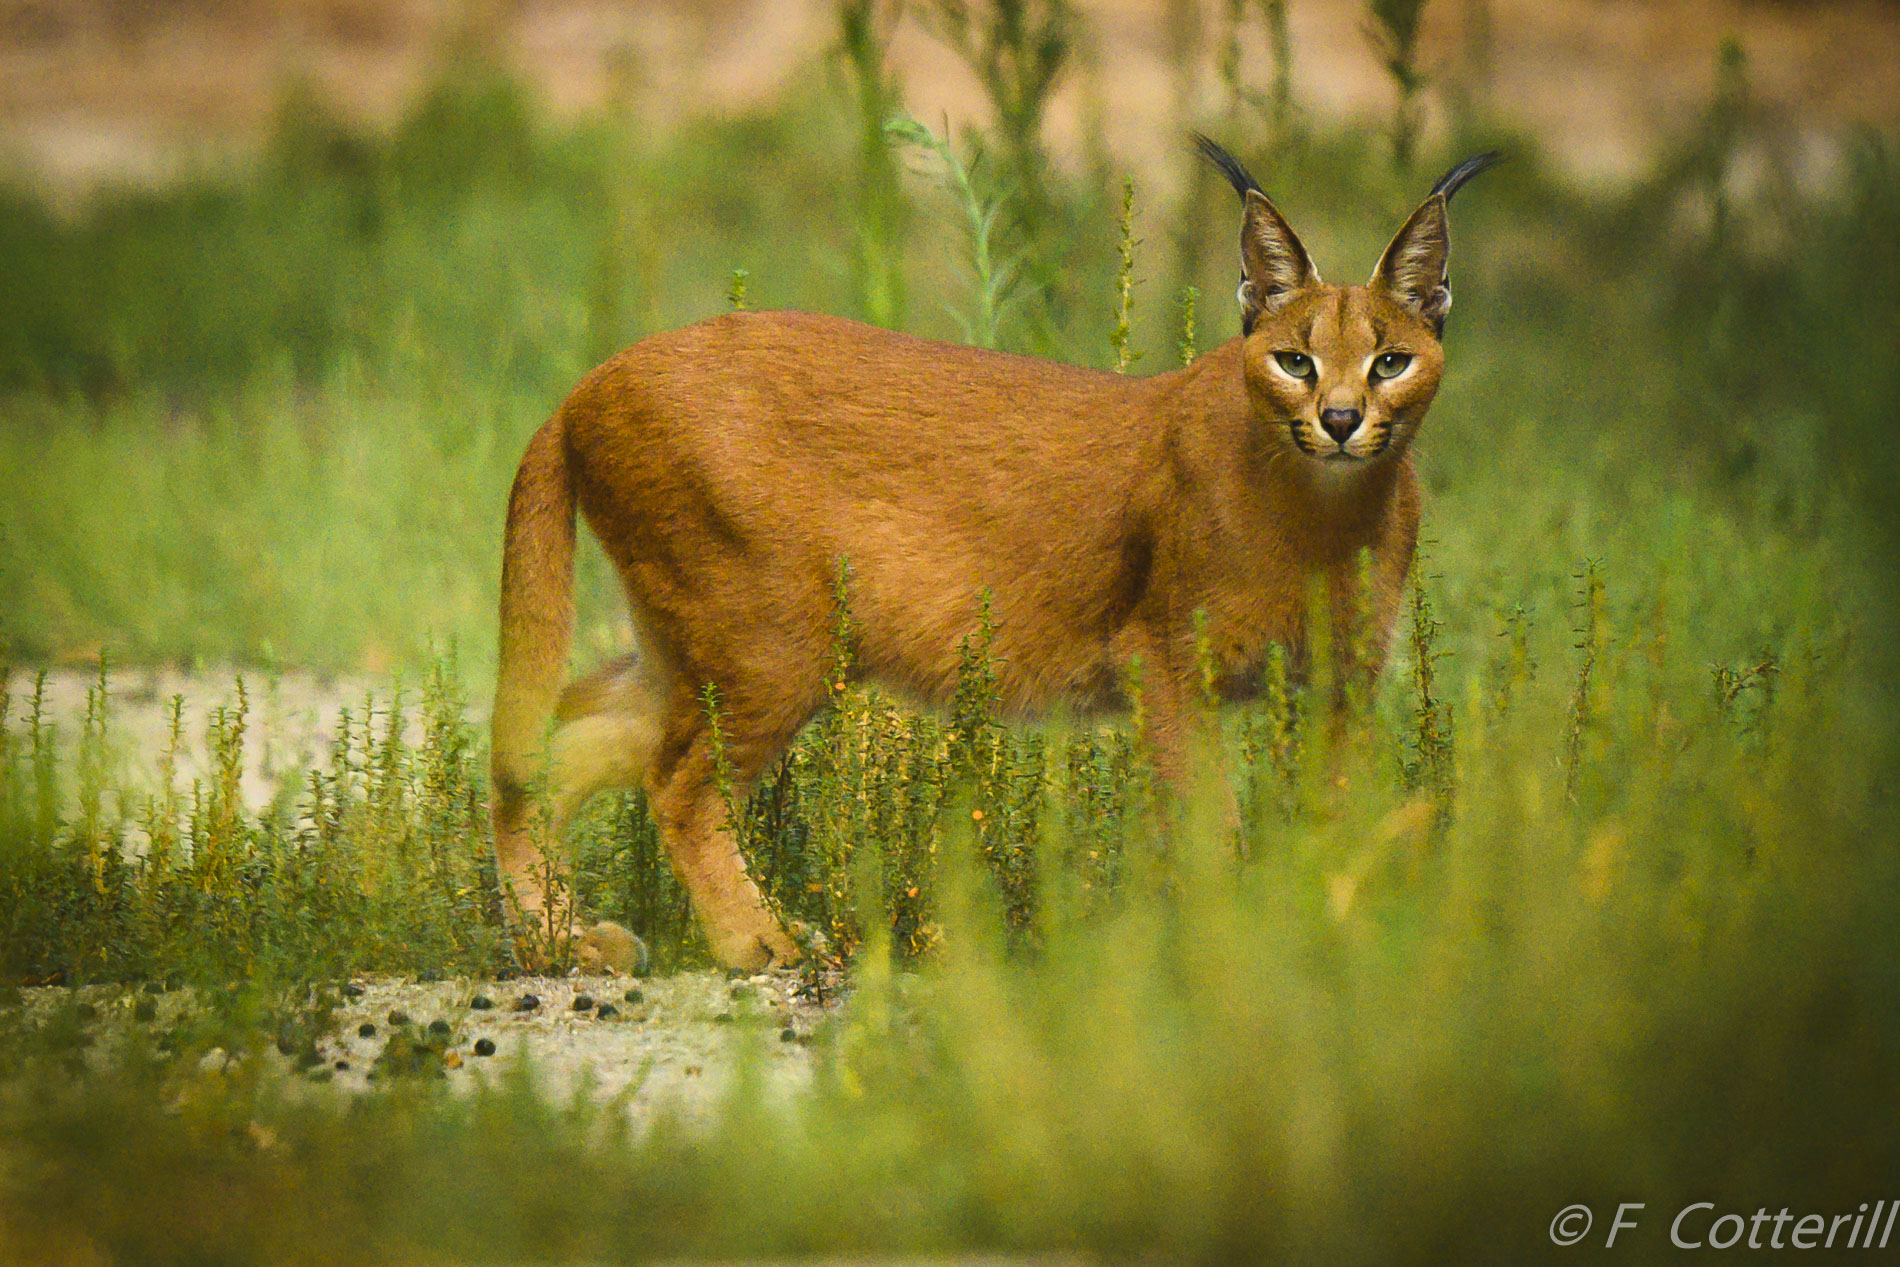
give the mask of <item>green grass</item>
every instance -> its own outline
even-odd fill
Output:
[[[819,1044],[813,1088],[781,1103],[745,1079],[710,1121],[629,1133],[604,1109],[546,1103],[512,1075],[463,1100],[403,1082],[349,1105],[269,1065],[273,1036],[325,1025],[327,986],[348,973],[493,972],[506,957],[483,815],[482,754],[458,701],[487,684],[501,509],[520,445],[582,371],[629,338],[722,310],[736,268],[751,306],[908,315],[907,328],[951,338],[970,292],[964,207],[921,171],[893,202],[858,117],[814,79],[769,108],[651,143],[613,117],[553,129],[506,79],[462,67],[387,139],[287,118],[259,168],[160,194],[111,195],[71,222],[20,193],[0,209],[0,637],[17,664],[114,657],[407,669],[427,740],[405,746],[389,700],[351,716],[328,762],[252,815],[227,780],[117,797],[106,783],[110,720],[56,740],[28,723],[31,673],[13,672],[0,747],[0,972],[13,981],[247,980],[160,1048],[137,1034],[82,1073],[77,1012],[35,1021],[0,999],[0,1231],[26,1260],[353,1262],[1067,1247],[1216,1261],[1519,1262],[1542,1257],[1558,1209],[1627,1201],[1648,1203],[1626,1258],[1669,1258],[1666,1221],[1687,1202],[1836,1214],[1893,1194],[1900,1049],[1892,646],[1900,194],[1890,138],[1852,139],[1845,186],[1828,200],[1729,200],[1719,176],[1748,127],[1724,110],[1648,184],[1605,202],[1548,179],[1528,142],[1458,201],[1448,376],[1419,460],[1429,499],[1419,585],[1384,681],[1336,746],[1296,683],[1226,717],[1218,767],[1242,790],[1241,833],[1152,797],[1138,734],[993,721],[978,610],[955,709],[918,716],[871,692],[845,692],[739,814],[754,869],[785,912],[827,932],[855,991]],[[1171,363],[1182,288],[1195,286],[1200,345],[1232,334],[1232,203],[1170,208],[1142,194],[1124,232],[1119,173],[1050,171],[989,247],[1034,281],[991,327],[1001,345],[1098,365]],[[1331,278],[1365,269],[1442,163],[1499,138],[1472,136],[1396,175],[1389,138],[1303,129],[1274,137],[1268,184]],[[569,844],[570,879],[583,904],[643,932],[664,969],[706,962],[638,797],[601,802]],[[619,636],[604,564],[583,567],[583,653]],[[1121,240],[1201,244],[1178,275],[1120,261]],[[211,746],[229,770],[244,738],[229,712]],[[213,1075],[196,1058],[214,1045],[243,1058]],[[1016,196],[978,183],[970,207]]]

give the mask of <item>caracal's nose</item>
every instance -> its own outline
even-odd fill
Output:
[[[1320,413],[1320,424],[1325,433],[1343,447],[1362,422],[1362,413],[1356,409],[1341,409],[1327,408]]]

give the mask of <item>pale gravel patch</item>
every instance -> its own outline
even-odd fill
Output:
[[[364,977],[362,997],[342,1000],[333,1029],[318,1042],[333,1087],[360,1094],[389,1037],[388,1013],[399,1008],[421,1028],[437,1018],[449,1021],[459,1066],[448,1071],[450,1086],[464,1090],[501,1079],[512,1064],[525,1057],[542,1091],[561,1099],[582,1088],[603,1104],[622,1097],[633,1121],[650,1121],[668,1105],[691,1118],[710,1111],[730,1087],[744,1047],[755,1050],[768,1095],[787,1096],[810,1081],[812,1034],[838,1006],[833,992],[823,1006],[795,995],[796,978],[764,974],[735,983],[712,971],[655,978],[594,976],[517,978],[506,983],[454,977],[433,983]],[[286,784],[300,801],[305,770],[324,764],[344,708],[359,728],[366,698],[372,702],[379,736],[397,685],[391,679],[296,672],[246,674],[247,714],[243,795],[254,812],[265,808]],[[131,815],[160,787],[172,696],[183,696],[183,742],[178,756],[176,784],[188,802],[193,780],[207,781],[213,768],[205,737],[216,710],[236,705],[234,670],[112,669],[107,733],[113,786]],[[189,989],[154,996],[117,986],[84,986],[76,994],[99,1010],[91,1056],[102,1060],[133,1021],[135,1003],[150,998],[165,1025],[195,1001]],[[47,672],[44,708],[65,761],[75,752],[95,672],[63,669]],[[8,725],[19,728],[27,717],[35,674],[15,668],[9,679]],[[28,1014],[42,1018],[75,992],[52,986],[23,992]],[[619,1009],[609,1021],[572,1011],[571,1002],[582,993]],[[410,715],[406,742],[420,742],[419,684],[402,684]],[[515,1000],[532,992],[542,1003],[531,1013],[513,1013]],[[474,1043],[485,1037],[497,1044],[493,1057],[474,1056]],[[475,703],[466,715],[478,732],[485,724],[484,709]],[[493,1010],[475,1011],[467,1005],[479,993],[495,1002]],[[292,1062],[271,1049],[266,1057],[289,1076]],[[374,1038],[357,1037],[364,1021],[378,1027]],[[624,997],[634,987],[645,996],[638,1005]]]
[[[743,1059],[753,1059],[768,1100],[784,1101],[809,1085],[813,1072],[812,1038],[839,1006],[835,990],[821,1004],[799,996],[797,976],[765,973],[735,981],[706,970],[651,979],[620,976],[525,977],[503,982],[458,977],[430,983],[361,978],[362,996],[342,999],[330,1030],[316,1041],[325,1063],[305,1074],[267,1044],[263,1058],[290,1084],[318,1090],[317,1080],[343,1095],[364,1094],[388,1077],[374,1067],[394,1032],[387,1019],[395,1009],[407,1013],[418,1036],[437,1018],[450,1023],[448,1086],[458,1093],[501,1083],[524,1058],[540,1093],[559,1103],[581,1091],[599,1104],[619,1104],[637,1126],[670,1111],[689,1120],[706,1118],[730,1091]],[[89,1058],[103,1066],[128,1030],[173,1025],[197,1005],[192,989],[155,995],[121,986],[97,985],[77,988],[43,987],[22,990],[22,1005],[30,1021],[42,1021],[75,998],[96,1007]],[[614,1006],[621,1014],[608,1020],[571,1008],[577,994]],[[158,1006],[156,1022],[134,1021],[134,1006],[143,999]],[[230,1057],[217,1048],[199,1058],[205,1070],[221,1069]],[[511,1010],[528,993],[541,1001],[531,1013]],[[475,1043],[485,1037],[496,1044],[493,1056],[475,1056]],[[493,1000],[492,1011],[469,1007],[476,994]],[[359,1037],[358,1027],[366,1022],[375,1026],[374,1037]],[[626,1001],[629,989],[640,990],[642,1002]]]
[[[207,736],[219,708],[231,715],[238,703],[237,681],[242,676],[247,700],[242,796],[249,809],[262,811],[288,783],[298,799],[304,795],[304,772],[324,766],[346,708],[359,735],[367,707],[375,735],[381,738],[399,686],[406,713],[405,743],[421,742],[421,680],[362,675],[332,675],[303,671],[272,672],[226,668],[190,671],[167,667],[111,667],[108,676],[107,742],[113,788],[127,814],[135,816],[145,797],[162,789],[162,760],[170,741],[170,710],[173,697],[182,697],[182,726],[174,786],[189,801],[193,780],[209,783],[213,769]],[[46,672],[43,716],[53,725],[59,750],[70,759],[80,741],[89,691],[97,683],[97,672],[61,668]],[[27,724],[37,671],[15,667],[9,672],[7,725],[17,731]],[[479,735],[486,727],[487,700],[472,696],[464,715]]]

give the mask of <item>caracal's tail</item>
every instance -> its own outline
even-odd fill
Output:
[[[513,482],[506,522],[500,600],[499,666],[492,722],[493,815],[497,847],[505,870],[514,844],[525,834],[531,803],[529,789],[543,764],[546,731],[561,692],[573,630],[573,564],[576,540],[576,499],[569,470],[563,414],[558,413],[531,439]]]

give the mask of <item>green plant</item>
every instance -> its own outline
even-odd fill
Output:
[[[1115,355],[1115,372],[1126,375],[1142,353],[1129,347],[1134,288],[1137,282],[1134,276],[1135,251],[1140,242],[1134,235],[1134,210],[1135,188],[1132,176],[1124,179],[1120,213],[1118,219],[1120,239],[1116,289],[1116,321],[1108,339]]]
[[[886,51],[892,30],[903,17],[904,0],[838,0],[839,41],[837,51],[851,74],[858,138],[857,234],[853,262],[860,313],[874,324],[901,329],[906,312],[907,286],[903,265],[903,245],[910,218],[884,124],[899,108],[903,91],[896,75],[887,65]]]
[[[1021,280],[1021,255],[997,259],[998,219],[1004,203],[995,195],[978,192],[977,184],[980,156],[966,167],[946,141],[906,116],[897,116],[886,122],[886,133],[895,142],[924,149],[943,163],[945,180],[964,215],[969,247],[969,263],[973,284],[973,302],[968,313],[949,308],[963,330],[966,341],[978,347],[994,349],[999,346],[999,323]]]
[[[1365,33],[1392,82],[1397,96],[1389,132],[1394,167],[1401,175],[1411,172],[1421,122],[1421,94],[1428,82],[1419,62],[1418,35],[1427,0],[1368,0]]]

